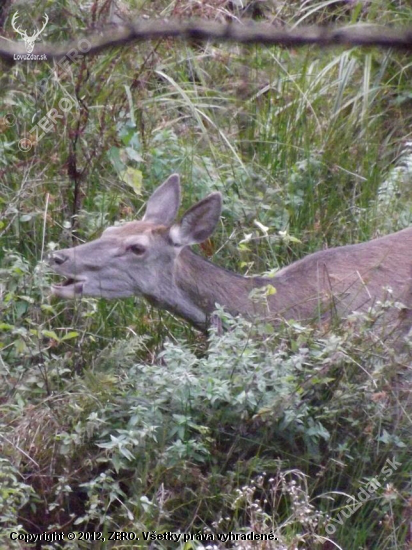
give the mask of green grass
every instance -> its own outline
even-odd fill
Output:
[[[233,331],[206,338],[170,314],[159,312],[138,300],[60,302],[49,299],[48,291],[52,278],[43,261],[49,250],[92,239],[116,220],[137,218],[153,189],[173,171],[182,175],[184,209],[215,189],[224,194],[223,220],[214,238],[201,252],[218,264],[245,274],[260,274],[285,265],[323,247],[359,242],[411,225],[412,206],[407,170],[393,184],[393,192],[382,199],[382,187],[407,154],[405,144],[410,140],[411,64],[408,55],[384,50],[306,48],[297,50],[228,44],[193,44],[165,41],[105,52],[66,69],[41,63],[3,67],[0,112],[0,338],[2,389],[0,395],[0,498],[1,548],[24,548],[23,543],[10,541],[9,532],[92,531],[175,532],[273,532],[281,541],[241,548],[345,548],[401,549],[410,544],[410,439],[411,421],[409,359],[390,348],[371,328],[380,311],[335,326],[318,328],[287,325],[278,329],[231,320]],[[412,10],[406,3],[381,1],[357,6],[342,2],[292,2],[262,5],[261,18],[289,24],[351,24],[356,22],[407,25],[412,21]],[[109,4],[96,3],[95,20],[90,9],[64,1],[52,3],[38,0],[20,15],[27,26],[48,13],[47,39],[60,40],[107,20]],[[19,150],[19,140],[64,98],[76,104],[28,153]],[[199,5],[187,2],[129,2],[133,14],[156,16],[187,15]],[[380,483],[364,504],[351,515],[347,506],[372,479]],[[220,17],[218,1],[201,5],[203,17]],[[158,540],[158,548],[197,548],[199,539],[173,545]],[[93,548],[130,548],[132,542],[94,543]],[[394,458],[399,464],[389,475],[382,468]],[[78,541],[68,548],[91,547]],[[142,538],[134,547],[150,547]],[[4,33],[14,39],[9,22]]]

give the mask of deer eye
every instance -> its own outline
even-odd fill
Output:
[[[129,246],[128,245],[127,250],[128,250],[139,256],[144,254],[146,250],[146,249],[143,245],[139,244],[133,244]]]

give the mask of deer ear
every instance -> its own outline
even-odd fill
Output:
[[[178,246],[185,246],[203,242],[212,234],[215,229],[220,217],[222,206],[222,196],[218,191],[211,194],[190,208],[184,215],[180,223],[173,226],[170,231],[170,236],[174,244]]]
[[[147,205],[143,221],[147,221],[168,226],[172,224],[176,217],[180,204],[180,179],[178,174],[173,174],[161,185],[156,189],[149,199]]]

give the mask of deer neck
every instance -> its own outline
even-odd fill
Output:
[[[194,253],[188,248],[184,248],[176,261],[173,277],[173,291],[169,294],[168,302],[162,306],[178,314],[203,330],[207,328],[209,315],[216,309],[216,304],[221,305],[232,314],[255,315],[259,313],[259,308],[250,300],[249,295],[253,288],[264,286],[270,283],[270,280],[258,277],[250,278],[242,276],[219,267]]]

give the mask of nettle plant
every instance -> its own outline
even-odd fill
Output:
[[[296,323],[283,326],[276,331],[268,324],[252,324],[243,318],[235,319],[221,310],[216,313],[229,329],[222,335],[213,329],[209,337],[207,355],[198,354],[187,344],[166,342],[155,364],[135,363],[134,356],[127,353],[130,343],[120,342],[108,353],[104,352],[99,360],[100,367],[107,371],[119,364],[115,358],[123,355],[121,375],[124,384],[130,384],[130,390],[126,392],[129,422],[111,433],[111,439],[100,443],[115,456],[116,469],[127,464],[149,444],[159,443],[158,452],[162,457],[162,462],[173,464],[180,459],[191,459],[201,463],[209,460],[211,441],[225,431],[230,438],[245,432],[252,448],[267,429],[282,440],[287,439],[314,457],[318,457],[323,443],[333,439],[335,418],[339,414],[339,407],[360,400],[366,404],[367,418],[379,405],[370,399],[387,380],[394,375],[398,364],[378,362],[370,347],[373,341],[375,352],[379,347],[373,339],[368,339],[370,320],[354,319],[339,333],[322,334],[309,327],[304,327]],[[358,369],[356,358],[364,350],[363,369]],[[359,424],[354,411],[352,428]],[[254,427],[250,433],[247,427],[251,422]],[[348,428],[352,421],[349,413],[347,422]],[[361,383],[356,390],[356,380]]]

